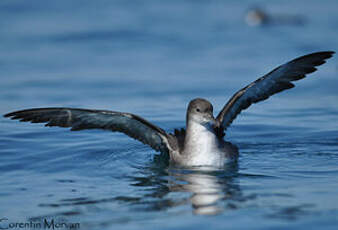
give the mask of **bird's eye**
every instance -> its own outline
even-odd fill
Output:
[[[195,110],[198,112],[200,112],[200,109],[198,108]]]

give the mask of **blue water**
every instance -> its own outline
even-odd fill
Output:
[[[68,223],[80,223],[81,229],[295,229],[337,229],[338,221],[338,90],[338,59],[334,56],[314,74],[296,84],[296,88],[282,93],[251,107],[239,116],[227,133],[227,139],[240,147],[239,163],[222,171],[206,172],[172,169],[158,160],[158,154],[146,146],[121,134],[96,130],[73,132],[59,128],[45,128],[40,124],[21,123],[0,117],[0,220],[0,226],[24,222],[41,223],[44,219]],[[321,50],[338,50],[338,1],[303,0],[297,1],[205,1],[201,0],[169,1],[70,1],[66,0],[48,1],[0,0],[0,114],[24,108],[61,106],[103,109],[132,112],[146,118],[167,131],[184,126],[187,102],[196,97],[208,98],[214,105],[215,111],[219,111],[233,93],[278,65],[298,56]],[[262,6],[271,15],[295,15],[304,19],[301,25],[284,24],[253,27],[246,25],[243,17],[252,4]]]

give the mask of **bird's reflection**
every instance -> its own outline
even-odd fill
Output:
[[[152,192],[145,195],[144,200],[148,200],[144,204],[147,210],[152,210],[167,209],[182,205],[188,205],[192,207],[194,214],[205,215],[214,215],[219,213],[228,207],[227,204],[228,201],[238,201],[241,196],[240,187],[236,181],[236,177],[238,170],[238,164],[236,163],[229,165],[223,170],[214,170],[210,168],[203,168],[199,167],[189,168],[176,168],[168,167],[164,169],[158,167],[159,165],[142,170],[150,176],[146,177],[132,177],[132,186],[148,187]],[[149,202],[149,197],[154,198]],[[235,207],[231,204],[231,208]]]
[[[82,214],[76,210],[79,206],[88,207],[92,206],[101,207],[101,205],[112,203],[125,203],[132,211],[153,212],[175,210],[175,208],[184,209],[192,209],[193,213],[199,215],[215,215],[229,209],[238,208],[240,203],[247,199],[242,195],[239,185],[238,168],[237,162],[228,166],[222,170],[213,170],[209,168],[193,167],[195,168],[177,168],[171,167],[166,163],[153,161],[146,166],[133,166],[137,172],[135,176],[129,175],[124,178],[129,181],[133,191],[130,194],[122,193],[117,196],[101,197],[78,197],[64,198],[56,202],[39,203],[39,207],[45,208],[56,209],[70,207],[71,211],[53,213],[53,217],[68,217],[73,214],[77,216]],[[37,221],[50,216],[44,215],[31,217]]]
[[[219,178],[215,172],[209,171],[199,170],[184,170],[182,173],[182,170],[173,170],[168,173],[173,179],[169,185],[170,191],[175,191],[186,192],[191,193],[190,200],[194,213],[204,215],[209,214],[216,214],[222,211],[222,206],[219,202],[223,199],[229,198],[228,187],[232,185],[230,185],[231,178]],[[177,181],[182,183],[176,183]]]

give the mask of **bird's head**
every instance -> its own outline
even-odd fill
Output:
[[[196,98],[196,99],[191,100],[188,106],[187,115],[187,122],[195,122],[205,126],[208,125],[214,126],[216,123],[216,121],[213,115],[213,108],[212,104],[208,101],[204,99],[200,98]]]

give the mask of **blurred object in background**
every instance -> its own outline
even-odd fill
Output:
[[[305,23],[305,19],[304,17],[300,15],[282,14],[275,14],[275,15],[267,13],[263,8],[259,7],[251,7],[247,12],[245,18],[246,23],[251,26],[275,25],[297,25],[297,26],[306,24]]]

